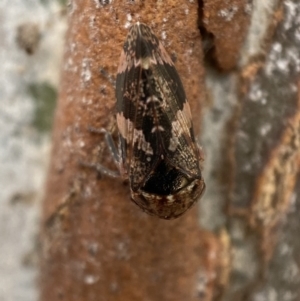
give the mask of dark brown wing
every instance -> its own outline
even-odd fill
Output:
[[[117,77],[117,120],[120,133],[122,160],[121,164],[128,174],[133,191],[142,186],[149,175],[161,160],[165,160],[171,165],[189,177],[196,177],[201,176],[198,159],[198,149],[194,139],[189,106],[187,102],[184,90],[180,79],[172,61],[161,44],[149,28],[143,24],[136,24],[130,30],[124,46],[124,51],[122,55]]]

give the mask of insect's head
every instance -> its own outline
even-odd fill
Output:
[[[131,191],[131,197],[134,202],[146,212],[151,215],[155,215],[163,219],[174,219],[180,216],[190,208],[201,196],[204,192],[205,188],[205,184],[203,178],[194,179],[188,182],[186,186],[182,187],[178,190],[171,194],[156,194],[149,192],[145,191],[143,188],[136,192]]]

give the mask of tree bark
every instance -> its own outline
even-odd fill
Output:
[[[179,301],[202,300],[299,300],[300,294],[299,222],[300,100],[299,21],[300,5],[296,0],[274,1],[216,0],[190,1],[89,1],[77,0],[71,5],[61,89],[53,136],[53,151],[44,207],[44,225],[42,231],[43,250],[41,276],[41,300],[123,300]],[[100,176],[92,169],[83,167],[81,163],[99,162],[97,155],[103,146],[103,137],[88,132],[88,127],[110,127],[114,119],[112,111],[115,101],[114,88],[101,73],[101,68],[111,75],[116,73],[120,52],[130,24],[137,21],[147,23],[160,38],[173,59],[183,81],[193,114],[194,124],[200,132],[205,155],[204,174],[207,189],[204,197],[200,202],[200,221],[205,230],[199,227],[196,206],[176,221],[164,221],[147,215],[130,201],[128,184]],[[213,45],[205,59],[205,86],[200,37],[197,25],[199,25],[203,38]],[[103,153],[101,163],[112,164]]]
[[[44,205],[43,250],[41,278],[41,300],[95,300],[99,301],[118,300],[199,300],[199,295],[204,300],[209,300],[209,293],[201,287],[210,285],[214,263],[208,257],[208,250],[215,252],[218,247],[213,235],[199,229],[197,207],[193,208],[180,219],[169,221],[162,220],[144,213],[130,201],[129,187],[121,181],[99,176],[92,168],[84,168],[80,162],[96,164],[98,148],[103,146],[103,137],[89,132],[88,127],[108,127],[113,119],[113,108],[115,101],[114,88],[106,77],[101,74],[101,68],[109,75],[115,75],[123,44],[128,31],[128,24],[138,20],[150,25],[159,37],[166,35],[164,42],[171,55],[176,58],[176,66],[182,78],[192,109],[196,121],[205,92],[200,38],[197,28],[197,3],[188,2],[174,5],[173,1],[158,2],[154,5],[144,2],[129,4],[124,1],[104,2],[78,0],[71,3],[65,55],[62,74],[62,81],[53,135],[53,151]],[[108,156],[99,163],[110,165]],[[129,22],[133,15],[135,21]],[[163,22],[164,16],[169,22]]]

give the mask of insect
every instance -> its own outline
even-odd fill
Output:
[[[204,192],[205,186],[200,167],[201,156],[199,148],[195,140],[190,111],[182,83],[171,59],[158,39],[147,25],[138,22],[130,28],[129,32],[124,44],[116,80],[116,117],[119,134],[119,156],[115,153],[114,157],[118,163],[121,176],[129,180],[131,199],[146,212],[164,219],[174,219],[181,215],[195,203]],[[107,140],[111,139],[107,133]]]

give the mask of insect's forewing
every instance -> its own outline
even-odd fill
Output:
[[[195,142],[194,134],[192,124],[192,118],[189,105],[180,79],[176,70],[172,62],[170,64],[166,63],[157,66],[153,65],[153,71],[157,80],[157,94],[161,95],[161,98],[167,100],[165,106],[161,112],[161,120],[165,121],[167,131],[164,134],[164,138],[162,141],[166,158],[171,165],[177,168],[190,177],[196,177],[199,173],[199,152],[197,144]],[[161,56],[162,52],[158,51],[155,56]]]
[[[125,42],[117,77],[117,121],[120,134],[122,159],[121,164],[122,169],[129,175],[132,190],[136,190],[142,186],[159,161],[164,160],[170,165],[193,178],[201,176],[199,165],[199,155],[197,146],[194,139],[190,110],[181,81],[174,66],[172,61],[159,41],[147,26],[143,24],[136,24],[131,29]]]

